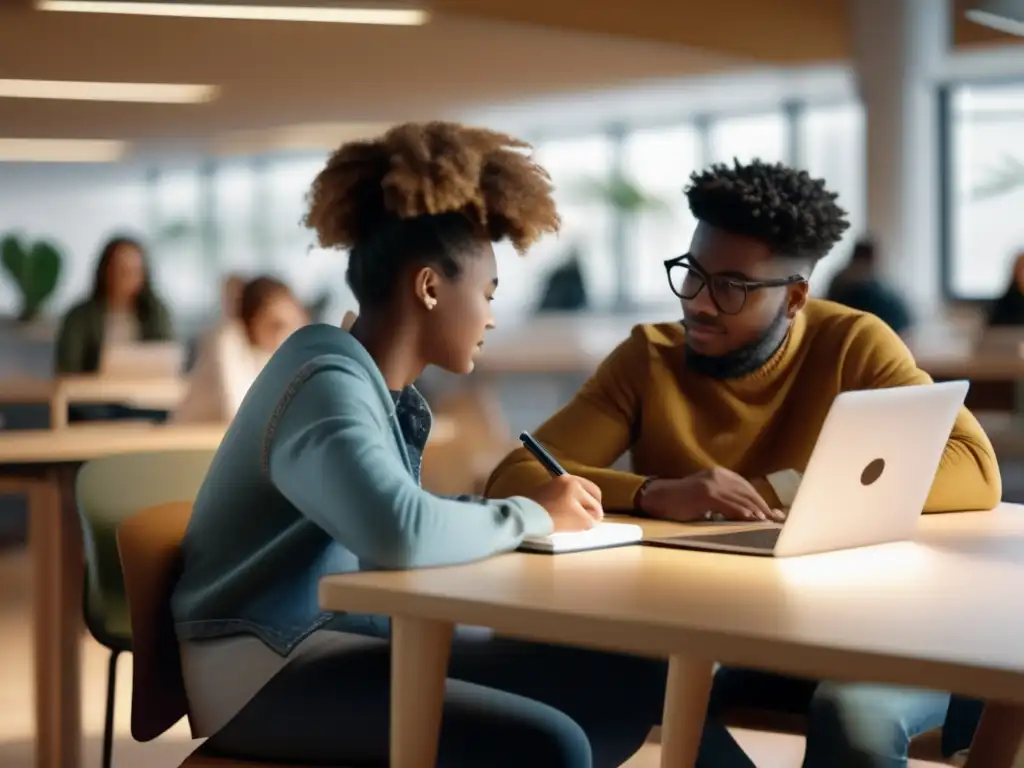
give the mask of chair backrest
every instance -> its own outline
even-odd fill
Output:
[[[445,495],[482,493],[482,487],[493,468],[514,446],[498,400],[490,390],[477,386],[472,389],[450,395],[439,402],[433,409],[436,419],[448,419],[454,430],[453,438],[438,445],[429,443],[423,458],[422,486],[434,493]]]
[[[100,642],[107,644],[110,637],[123,637],[129,630],[113,621],[124,609],[125,591],[115,537],[116,526],[139,510],[169,501],[193,501],[212,461],[213,452],[204,450],[121,454],[105,457],[86,463],[79,472],[76,481],[77,506],[82,527],[86,562],[85,618],[89,629]]]
[[[117,543],[123,570],[133,637],[133,679],[131,721],[132,736],[139,741],[149,741],[161,735],[188,713],[188,704],[184,687],[178,647],[170,605],[171,593],[180,573],[181,563],[180,545],[191,514],[192,502],[170,502],[144,509],[123,522],[117,529]]]

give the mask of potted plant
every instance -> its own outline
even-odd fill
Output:
[[[0,263],[20,294],[20,306],[17,321],[26,324],[38,319],[46,302],[52,295],[58,285],[63,263],[62,254],[53,243],[43,240],[31,241],[11,234],[0,239]]]
[[[634,263],[630,256],[632,241],[640,224],[641,214],[652,212],[667,215],[672,211],[669,202],[659,196],[650,194],[625,173],[613,173],[607,178],[583,178],[572,186],[572,201],[583,204],[596,204],[606,206],[613,211],[613,227],[612,234],[613,248],[616,254],[616,294],[613,307],[620,311],[631,309],[630,287]]]

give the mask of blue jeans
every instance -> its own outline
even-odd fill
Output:
[[[807,719],[807,742],[803,768],[903,768],[907,767],[909,742],[915,736],[942,726],[945,720],[950,698],[947,693],[874,684],[822,682],[753,671],[721,668],[716,675],[709,708],[709,723],[713,723],[729,710],[756,709],[805,715]]]

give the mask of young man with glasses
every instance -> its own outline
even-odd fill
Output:
[[[719,166],[694,174],[685,193],[698,224],[688,253],[665,261],[668,285],[682,303],[683,321],[640,326],[605,360],[572,401],[533,433],[571,473],[588,478],[601,487],[604,507],[686,522],[712,517],[735,520],[783,520],[833,398],[841,391],[920,384],[931,381],[896,334],[874,316],[808,297],[808,277],[848,228],[846,214],[822,181],[785,165],[757,162]],[[715,710],[753,706],[807,713],[809,725],[805,768],[903,768],[910,738],[943,724],[949,696],[942,693],[864,684],[838,684],[728,669],[720,671],[711,703]],[[926,512],[990,509],[1000,501],[1001,479],[991,443],[975,418],[964,408],[957,419],[925,507]],[[503,460],[488,482],[488,496],[502,497],[529,492],[548,480],[545,470],[522,449]],[[632,454],[633,472],[609,469],[627,450]]]

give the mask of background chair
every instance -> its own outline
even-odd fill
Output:
[[[178,451],[154,453],[116,455],[89,462],[81,468],[76,481],[77,507],[82,526],[86,565],[86,573],[83,606],[86,626],[96,641],[110,650],[102,760],[102,768],[110,768],[112,759],[117,660],[122,652],[132,650],[132,633],[116,539],[116,529],[123,520],[140,509],[168,501],[191,501],[195,496],[211,462],[213,453],[209,451]]]
[[[439,445],[428,444],[423,459],[421,482],[424,488],[439,495],[482,494],[489,475],[506,454],[518,445],[512,438],[497,398],[489,389],[479,386],[441,398],[433,409],[436,420],[446,419],[454,428],[453,438]]]

